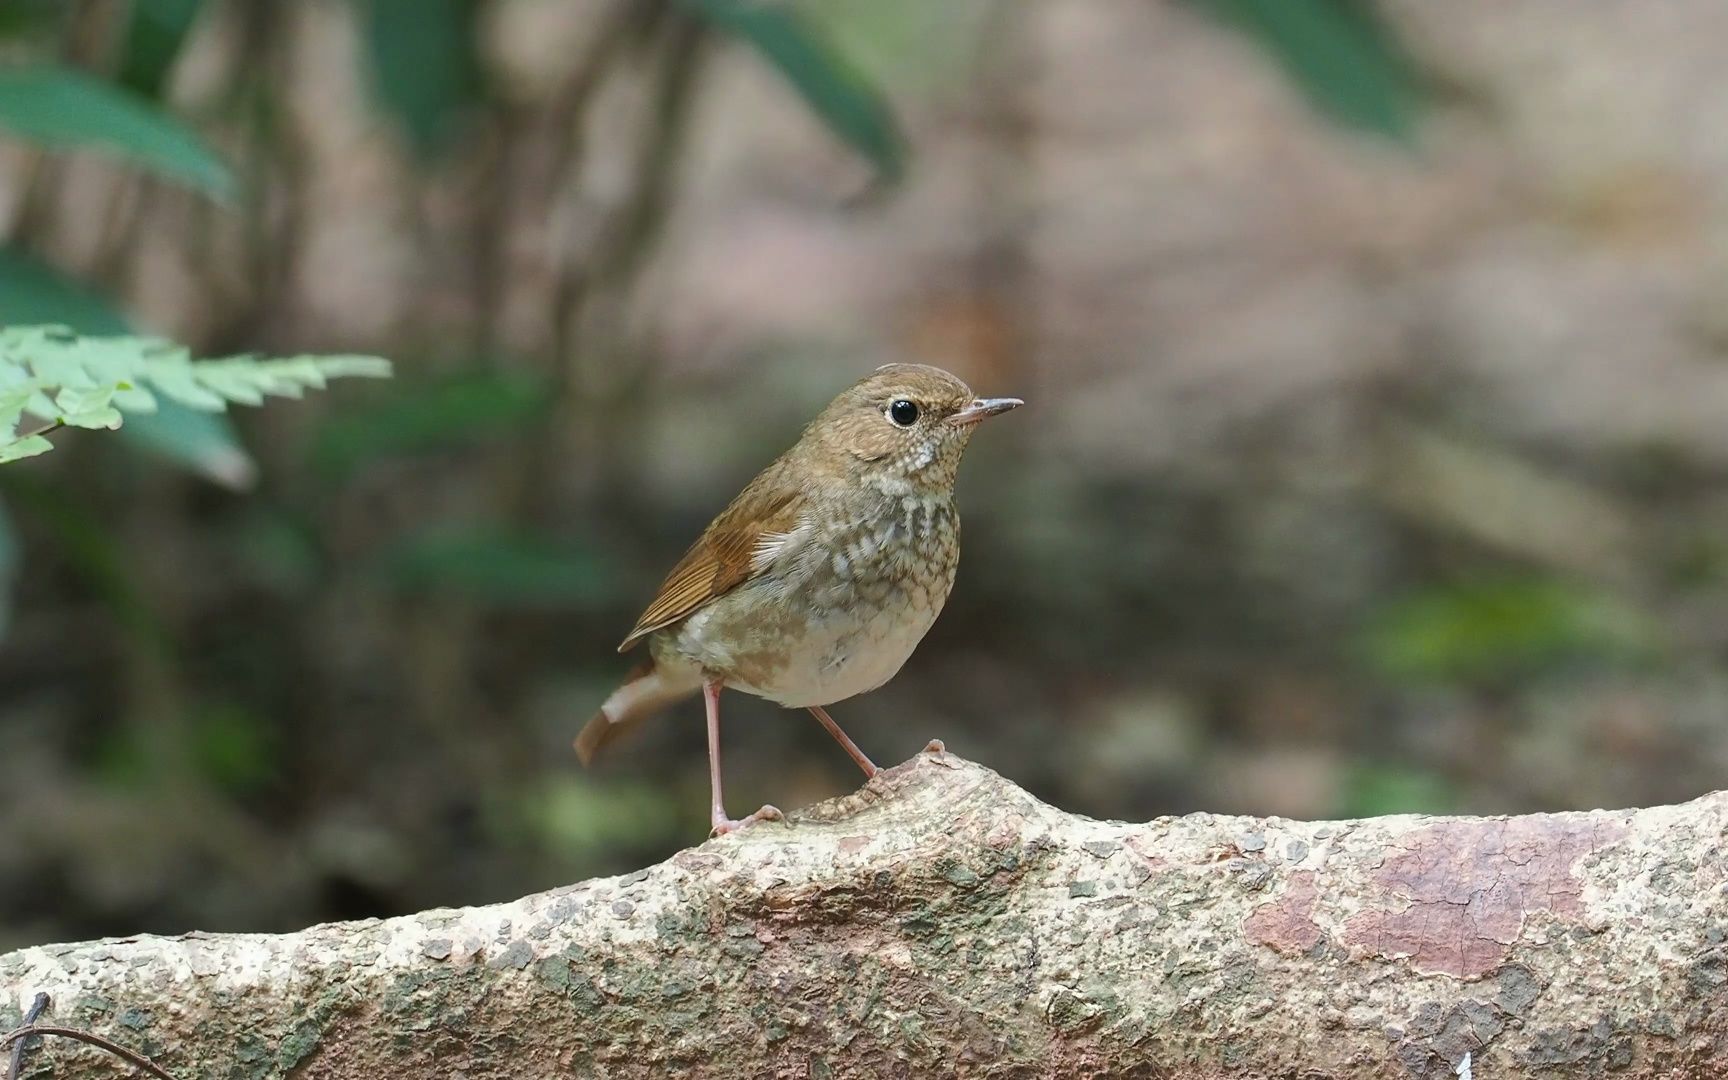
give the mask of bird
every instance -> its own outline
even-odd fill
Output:
[[[955,581],[961,529],[952,491],[960,460],[979,422],[1023,405],[1017,397],[977,397],[961,379],[939,367],[895,362],[882,366],[841,392],[804,430],[794,445],[755,477],[712,522],[672,569],[617,650],[622,653],[644,644],[646,656],[583,728],[573,744],[584,767],[619,734],[699,691],[705,702],[711,794],[711,836],[726,835],[752,823],[784,816],[770,804],[741,820],[727,817],[723,800],[720,755],[720,694],[728,688],[811,713],[869,778],[880,771],[827,712],[827,706],[880,687],[897,673],[937,618]]]

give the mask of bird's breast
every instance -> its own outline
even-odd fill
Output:
[[[717,599],[674,628],[666,643],[705,671],[723,676],[729,685],[789,706],[832,703],[878,687],[897,672],[936,619],[953,584],[959,553],[959,520],[950,499],[907,496],[873,501],[855,511],[814,512],[804,535],[772,565],[739,588]]]

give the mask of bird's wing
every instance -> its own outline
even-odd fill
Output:
[[[805,499],[800,491],[785,480],[778,463],[759,476],[715,519],[667,576],[654,598],[618,649],[624,653],[649,633],[684,619],[705,605],[751,579],[772,563],[799,526]]]

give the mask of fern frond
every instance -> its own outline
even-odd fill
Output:
[[[0,464],[51,450],[52,445],[42,434],[58,427],[119,428],[125,414],[155,412],[158,394],[203,411],[224,411],[230,403],[259,406],[269,396],[301,398],[307,389],[324,389],[330,379],[344,377],[384,378],[392,374],[389,361],[372,356],[301,356],[273,359],[248,355],[195,361],[186,349],[163,340],[141,337],[84,337],[59,325],[0,328]],[[25,415],[41,423],[27,424]]]

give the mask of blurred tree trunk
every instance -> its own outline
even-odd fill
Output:
[[[1657,809],[1484,819],[1409,816],[1327,824],[1195,815],[1134,825],[1064,815],[981,767],[937,752],[886,773],[856,794],[680,854],[653,868],[497,905],[322,927],[291,935],[188,935],[30,948],[0,958],[0,982],[13,1017],[41,990],[55,1001],[45,1022],[84,1027],[149,1054],[176,1077],[246,1075],[345,1078],[389,1076],[1252,1076],[1449,1078],[1468,1052],[1477,1076],[1717,1076],[1728,1072],[1728,950],[1727,794]],[[30,1052],[27,1075],[123,1076],[126,1067],[91,1048],[54,1039]]]

